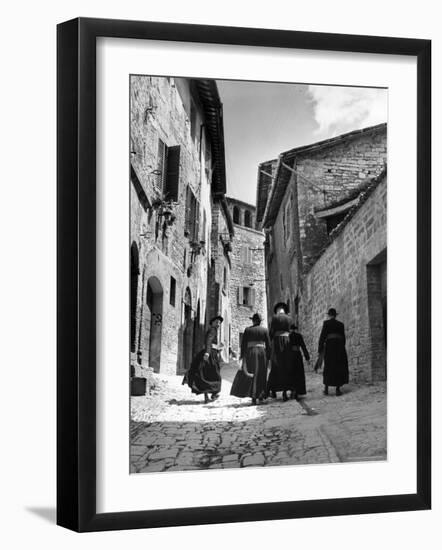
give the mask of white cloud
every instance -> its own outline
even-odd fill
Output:
[[[308,86],[307,95],[312,104],[315,120],[318,125],[317,133],[324,137],[331,137],[349,131],[373,125],[387,121],[387,100],[388,94],[387,90],[382,89],[327,86]]]

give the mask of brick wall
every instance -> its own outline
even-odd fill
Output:
[[[386,206],[387,182],[385,177],[378,185],[337,236],[325,250],[304,278],[301,296],[299,325],[310,351],[316,352],[320,332],[328,307],[335,307],[339,313],[338,319],[345,323],[351,380],[360,382],[385,378],[386,372],[382,311],[382,302],[386,300],[386,249],[387,245],[386,222]]]

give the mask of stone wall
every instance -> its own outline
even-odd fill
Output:
[[[273,225],[267,231],[267,239],[266,266],[268,282],[268,310],[270,315],[273,305],[280,300],[288,303],[293,320],[297,322],[297,317],[295,304],[301,293],[304,274],[308,272],[329,242],[326,222],[316,216],[316,209],[325,207],[355,191],[368,180],[380,174],[385,167],[386,159],[386,142],[387,134],[386,125],[381,125],[368,130],[333,142],[329,145],[304,151],[295,157],[294,171],[290,175],[287,187]]]
[[[136,297],[135,339],[131,361],[170,374],[183,371],[188,358],[200,344],[206,316],[208,269],[210,251],[209,233],[211,224],[210,157],[210,143],[201,130],[204,119],[204,113],[187,80],[132,75],[130,84],[131,112],[131,130],[130,155],[133,172],[131,180],[131,244],[138,250],[139,262]],[[163,197],[159,184],[159,139],[168,147],[180,146],[177,197],[172,206],[173,220],[169,226],[156,205]],[[191,238],[186,233],[186,196],[188,186],[198,202],[196,216],[199,221],[197,240],[203,242],[204,246],[191,246]],[[152,356],[151,330],[154,330],[156,357]],[[186,296],[190,296],[190,308],[183,303]],[[173,289],[172,276],[175,281],[175,296],[170,296]],[[189,106],[193,101],[192,114]]]
[[[293,175],[286,196],[292,194],[293,186],[296,185],[302,258],[303,269],[308,270],[315,261],[318,255],[328,240],[325,224],[315,216],[315,208],[324,208],[356,189],[365,181],[379,175],[384,168],[387,160],[387,139],[386,126],[379,126],[374,131],[360,134],[350,139],[341,141],[333,146],[302,154],[296,157],[296,166],[297,176]]]
[[[230,300],[232,313],[231,322],[231,346],[234,353],[239,353],[240,341],[239,333],[244,333],[244,329],[252,324],[250,318],[253,313],[258,312],[263,318],[263,325],[267,326],[267,308],[266,287],[264,263],[264,233],[235,224],[235,232],[232,247],[232,266],[230,290]],[[250,286],[254,291],[254,304],[249,306],[238,303],[238,287]],[[245,248],[249,248],[249,253],[245,253]]]
[[[350,374],[351,380],[359,382],[385,379],[386,373],[385,329],[383,316],[382,303],[386,304],[386,255],[387,241],[386,210],[387,180],[384,178],[346,224],[304,277],[300,303],[299,326],[309,350],[315,358],[321,328],[329,307],[334,307],[338,312],[338,319],[345,324]]]

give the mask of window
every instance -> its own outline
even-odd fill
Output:
[[[238,207],[236,206],[234,206],[233,211],[233,222],[236,224],[240,224],[240,211]]]
[[[170,279],[170,306],[171,304],[174,308],[175,307],[176,297],[176,280],[175,278],[171,276]]]
[[[239,287],[238,290],[238,304],[247,306],[252,307],[255,305],[255,289],[251,287]]]
[[[223,292],[226,293],[227,287],[227,269],[228,268],[224,267],[223,272]]]
[[[245,210],[244,215],[244,226],[250,228],[251,226],[251,214],[249,210]]]
[[[243,246],[241,250],[241,262],[244,264],[251,264],[252,262],[252,252],[251,248],[247,246]]]
[[[192,141],[195,141],[196,136],[197,132],[196,130],[197,122],[197,113],[195,105],[193,101],[191,101],[190,110],[190,123],[191,135]]]
[[[191,242],[199,242],[199,226],[200,210],[199,203],[196,198],[189,184],[186,191],[186,210],[185,231],[185,235],[189,238]]]
[[[180,146],[176,146],[168,147],[160,138],[158,141],[157,172],[155,183],[156,186],[162,193],[164,200],[178,202],[179,186],[180,151]]]

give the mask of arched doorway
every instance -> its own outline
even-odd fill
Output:
[[[136,352],[136,329],[137,311],[138,289],[139,265],[139,256],[137,244],[134,241],[131,246],[131,270],[130,274],[131,278],[130,291],[130,346],[131,352]]]
[[[147,328],[149,332],[148,338],[149,344],[149,366],[154,369],[154,372],[160,372],[161,360],[161,347],[162,325],[163,303],[163,289],[161,284],[157,277],[152,276],[148,279],[146,297],[146,301],[148,308]]]
[[[191,363],[193,352],[193,335],[192,310],[192,306],[191,291],[187,286],[184,297],[184,316],[183,339],[183,366],[186,371],[189,369]]]

